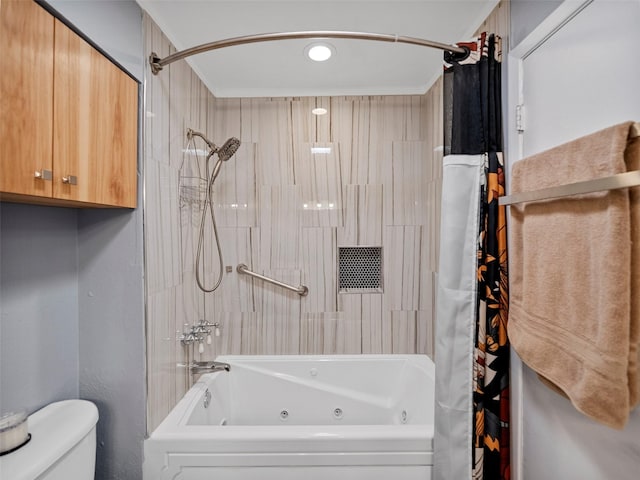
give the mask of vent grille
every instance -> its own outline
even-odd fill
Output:
[[[382,247],[339,247],[339,259],[338,263],[339,273],[339,278],[338,287],[339,293],[382,293]]]

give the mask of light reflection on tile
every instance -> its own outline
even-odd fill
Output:
[[[295,181],[300,187],[303,208],[302,213],[303,227],[336,227],[342,225],[342,188],[340,172],[340,161],[339,152],[336,144],[328,143],[305,143],[297,145],[295,163]],[[312,148],[318,148],[329,149],[329,153],[312,153]]]
[[[243,143],[239,148],[234,156],[223,164],[213,186],[213,200],[218,225],[224,227],[250,227],[256,225],[256,188],[255,177],[256,145],[252,143]]]
[[[316,107],[327,109],[327,114],[315,116],[316,126],[316,137],[311,141],[320,142],[331,142],[331,132],[332,104],[330,97],[315,97],[316,101]]]

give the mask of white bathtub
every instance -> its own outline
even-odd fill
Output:
[[[425,355],[340,355],[336,356],[221,356],[216,360],[231,364],[231,370],[203,375],[145,442],[144,480],[170,479],[191,480],[217,479],[304,480],[346,479],[389,480],[430,480],[433,461],[434,364]]]

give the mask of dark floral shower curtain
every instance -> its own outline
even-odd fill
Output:
[[[507,337],[508,298],[506,228],[505,207],[498,206],[498,197],[504,194],[504,168],[502,150],[501,93],[501,37],[484,33],[474,42],[457,44],[469,48],[469,54],[466,58],[450,53],[445,53],[444,93],[445,149],[446,155],[482,155],[484,159],[484,174],[480,178],[480,188],[477,248],[477,288],[474,343],[472,437],[472,479],[510,479],[509,456],[509,343]]]

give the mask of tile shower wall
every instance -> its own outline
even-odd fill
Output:
[[[146,74],[145,229],[147,288],[148,428],[151,432],[187,390],[190,380],[184,365],[192,358],[211,359],[222,354],[433,353],[434,288],[438,254],[441,170],[441,82],[423,96],[215,99],[185,62],[176,62],[157,76]],[[218,145],[234,135],[243,143],[235,156],[224,164],[214,186],[215,213],[227,272],[218,291],[204,295],[195,284],[194,261],[205,193],[204,154],[187,146],[186,128],[200,131]],[[337,294],[338,248],[342,246],[383,246],[383,293]],[[183,348],[177,339],[184,326],[202,319],[222,324],[221,333],[202,354]],[[255,271],[291,284],[309,286],[309,295],[304,297],[235,272],[241,262]],[[165,56],[175,51],[156,25],[146,17],[146,50]],[[205,230],[206,284],[213,284],[218,272],[218,261],[209,218]],[[310,114],[313,107],[325,107],[329,113],[321,117]],[[323,153],[313,153],[313,147],[324,147]],[[204,151],[205,145],[198,141],[196,148]]]

